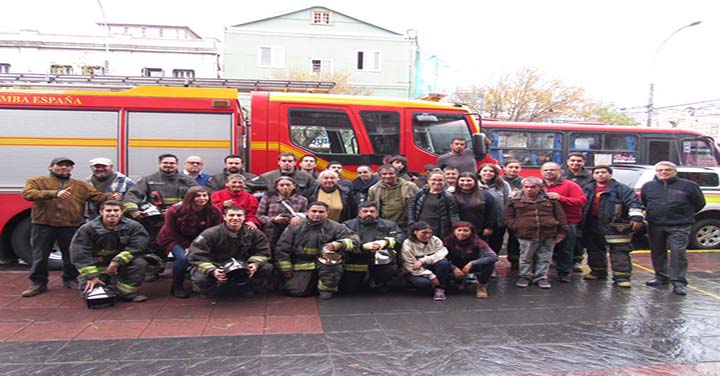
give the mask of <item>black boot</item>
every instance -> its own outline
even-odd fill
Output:
[[[188,292],[184,289],[182,281],[181,283],[175,283],[171,286],[171,290],[170,292],[172,296],[182,299],[189,298],[189,296]]]

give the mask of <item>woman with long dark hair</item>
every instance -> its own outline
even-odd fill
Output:
[[[493,196],[495,200],[494,211],[494,216],[496,219],[492,234],[485,236],[484,237],[494,251],[498,252],[501,250],[506,229],[504,222],[504,211],[510,199],[511,189],[508,183],[503,180],[499,167],[493,164],[483,164],[480,168],[478,172],[480,187]]]
[[[495,198],[488,192],[481,189],[474,173],[470,172],[462,172],[457,179],[457,188],[454,194],[458,209],[460,220],[472,223],[479,233],[478,236],[491,236],[497,223],[495,207]]]
[[[401,258],[403,269],[408,272],[407,280],[409,284],[417,288],[434,289],[433,299],[437,301],[446,300],[445,291],[450,274],[450,262],[446,257],[448,252],[441,239],[433,235],[432,227],[427,222],[419,221],[410,225],[407,239],[402,243]]]
[[[204,230],[224,222],[222,211],[213,205],[210,199],[210,192],[208,188],[201,186],[194,186],[189,188],[182,202],[171,206],[166,212],[163,226],[157,236],[157,243],[174,256],[173,273],[173,280],[170,294],[178,298],[188,298],[189,296],[183,285],[188,266],[187,255],[191,242]]]
[[[492,250],[488,244],[477,236],[475,227],[472,223],[465,221],[461,221],[454,224],[452,234],[442,240],[448,250],[448,254],[447,258],[451,263],[451,271],[456,283],[462,285],[470,274],[474,273],[477,279],[476,294],[476,298],[488,298],[486,286],[495,268],[495,264],[498,260],[497,254]]]

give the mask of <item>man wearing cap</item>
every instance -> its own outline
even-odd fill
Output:
[[[190,177],[194,179],[198,185],[202,186],[206,186],[211,177],[211,176],[201,171],[204,166],[204,161],[201,157],[192,155],[186,158],[184,163],[184,167],[183,174]]]
[[[135,185],[134,181],[120,172],[113,171],[113,163],[110,159],[101,157],[90,160],[89,165],[92,174],[84,180],[93,185],[99,191],[106,193],[118,193],[120,201],[129,189]],[[95,218],[98,214],[97,205],[88,202],[86,216],[89,220]]]
[[[90,184],[84,181],[71,178],[71,172],[74,166],[74,161],[66,157],[59,157],[52,160],[48,168],[49,176],[38,176],[27,179],[22,194],[23,198],[34,203],[31,212],[32,225],[31,230],[32,258],[32,264],[29,278],[32,284],[29,288],[22,292],[22,297],[33,297],[47,290],[48,276],[48,257],[53,248],[53,244],[57,242],[63,257],[63,286],[67,288],[77,288],[77,281],[78,271],[72,264],[69,252],[69,246],[74,233],[84,220],[84,211],[86,202],[90,200],[98,204],[106,200],[119,198],[117,194],[106,194],[99,191]]]

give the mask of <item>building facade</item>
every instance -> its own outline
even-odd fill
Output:
[[[324,7],[312,7],[297,11],[228,27],[225,31],[223,58],[224,77],[250,77],[260,79],[287,79],[298,77],[305,79],[321,78],[326,79],[335,75],[342,75],[348,78],[348,84],[366,94],[407,98],[413,96],[415,75],[416,37],[411,33],[404,35],[354,18]]]
[[[99,24],[97,33],[92,35],[77,35],[44,33],[34,30],[0,33],[0,73],[23,73],[97,75],[103,74],[125,76],[170,77],[219,77],[219,63],[218,42],[214,39],[203,39],[186,26],[179,26],[117,24]]]

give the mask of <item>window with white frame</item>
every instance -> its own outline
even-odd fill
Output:
[[[328,59],[311,59],[310,61],[311,65],[311,69],[312,73],[332,73],[332,61]]]
[[[366,71],[381,71],[381,56],[380,51],[357,51],[357,70]]]
[[[147,77],[163,77],[164,75],[163,69],[159,68],[142,68],[142,76]]]
[[[85,65],[87,66],[82,66],[82,74],[85,75],[100,75],[105,73],[105,71],[104,67],[100,66],[91,66]]]
[[[329,11],[313,11],[312,14],[312,24],[317,25],[330,25],[332,21],[331,20],[331,12]]]
[[[174,69],[172,73],[173,73],[173,77],[178,78],[195,78],[195,71],[191,69]]]
[[[67,65],[53,64],[50,68],[50,73],[53,74],[73,74],[73,69],[71,65]]]
[[[285,64],[285,49],[282,47],[260,46],[258,48],[258,58],[257,62],[258,66],[263,67],[279,68],[283,68]]]
[[[11,64],[5,63],[0,63],[0,73],[9,73],[10,71]]]

